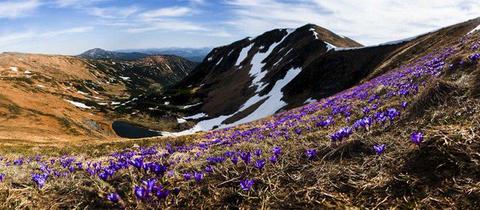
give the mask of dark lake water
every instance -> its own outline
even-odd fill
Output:
[[[122,121],[115,121],[111,124],[113,129],[117,135],[123,138],[143,138],[150,137],[161,136],[161,132],[154,131],[141,127]]]

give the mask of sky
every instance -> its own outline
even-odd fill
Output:
[[[254,37],[266,31],[277,28],[295,28],[308,23],[316,24],[343,36],[347,36],[365,45],[372,45],[411,37],[480,16],[480,3],[476,0],[364,0],[360,1],[352,0],[0,0],[0,51],[75,55],[89,49],[98,47],[111,50],[140,48],[187,47],[199,48],[225,45],[248,36]]]

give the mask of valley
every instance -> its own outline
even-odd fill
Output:
[[[151,91],[160,91],[163,87],[173,84],[186,76],[196,64],[179,57],[171,56],[153,56],[131,61],[103,60],[90,60],[69,56],[44,55],[9,53],[5,53],[0,56],[0,77],[1,81],[0,106],[1,119],[0,126],[0,139],[3,139],[2,144],[26,144],[53,145],[70,142],[106,140],[117,138],[111,127],[111,123],[116,119],[135,118],[148,122],[148,118],[137,116],[135,112],[127,112],[123,109],[138,97]],[[164,129],[173,129],[168,126]]]

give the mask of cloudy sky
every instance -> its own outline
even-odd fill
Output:
[[[208,47],[224,45],[247,36],[255,36],[267,30],[276,28],[297,27],[310,22],[329,29],[341,35],[347,36],[365,45],[371,45],[413,36],[480,16],[480,5],[477,0],[364,0],[360,1],[348,0],[0,0],[0,51],[9,51],[60,54],[77,54],[88,49],[98,47],[114,50],[118,49],[164,47]]]

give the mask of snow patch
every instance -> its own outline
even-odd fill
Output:
[[[18,72],[18,67],[9,67],[9,69],[13,72]]]
[[[210,130],[219,125],[225,120],[229,118],[231,116],[219,116],[219,117],[207,120],[202,121],[198,123],[192,128],[184,131],[178,132],[164,132],[166,131],[161,132],[162,136],[180,136],[193,134],[197,132]]]
[[[130,77],[124,77],[120,76],[121,79],[125,81],[129,81],[130,79]]]
[[[77,91],[77,93],[84,95],[89,95],[89,94],[81,91]]]
[[[199,118],[207,117],[208,115],[204,113],[198,113],[200,114],[191,115],[193,116],[183,117],[183,119],[188,120],[201,119]]]
[[[305,104],[307,104],[317,102],[317,100],[312,98],[307,99],[304,103]]]
[[[478,30],[480,30],[480,25],[478,25],[478,26],[466,34],[468,35],[473,33],[477,31]]]
[[[334,50],[337,48],[337,47],[325,41],[324,40],[325,45],[326,43],[327,51]]]
[[[216,67],[217,66],[223,61],[223,57],[216,63]]]
[[[186,105],[180,108],[185,109],[186,109],[197,106],[203,104],[201,102],[199,103],[188,105]]]
[[[92,107],[90,107],[84,104],[84,103],[72,101],[70,100],[66,100],[66,99],[64,100],[75,106],[80,108],[87,109],[92,109]]]
[[[237,61],[235,65],[236,66],[240,65],[241,62],[247,57],[248,53],[253,46],[255,44],[253,43],[248,46],[243,48],[239,55],[239,58],[238,56]]]
[[[188,122],[186,120],[181,118],[177,118],[177,123],[180,124]]]
[[[257,109],[246,117],[233,123],[221,126],[220,128],[233,126],[253,121],[271,115],[275,113],[286,105],[288,104],[282,100],[283,96],[282,89],[289,83],[301,72],[301,68],[293,68],[288,71],[284,78],[277,81],[271,91],[267,94],[263,96],[257,95],[251,98],[255,98],[255,101],[265,100]],[[248,108],[250,106],[245,106],[246,104],[242,107]],[[251,102],[251,104],[256,104]]]
[[[309,31],[312,31],[314,36],[316,40],[319,39],[318,34],[315,30],[314,28],[310,28]]]

